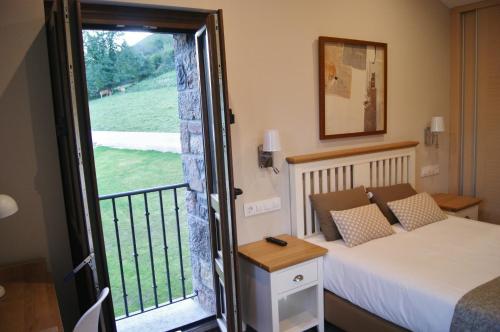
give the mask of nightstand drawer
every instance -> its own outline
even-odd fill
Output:
[[[274,279],[276,283],[277,291],[279,293],[285,292],[317,280],[318,276],[317,260],[315,259],[308,262],[305,262],[285,270],[276,272],[275,271],[276,275]]]

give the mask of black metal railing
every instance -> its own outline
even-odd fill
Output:
[[[194,297],[196,292],[188,294],[189,289],[186,284],[186,252],[183,253],[183,241],[187,236],[186,223],[181,223],[180,209],[178,196],[180,190],[185,190],[189,187],[187,183],[183,183],[100,196],[101,213],[108,260],[108,272],[111,283],[112,292],[121,293],[123,303],[118,303],[120,293],[113,296],[116,320],[121,319]],[[144,288],[150,281],[152,290],[146,292]],[[125,252],[131,251],[131,258],[126,259]],[[129,293],[133,290],[133,299],[129,299]],[[113,222],[113,228],[109,223],[110,218]],[[141,260],[143,254],[148,257]],[[178,260],[173,266],[172,260]],[[120,223],[126,219],[130,222]],[[158,279],[162,280],[159,284]]]

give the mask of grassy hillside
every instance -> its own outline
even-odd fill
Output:
[[[151,90],[161,88],[170,88],[174,90],[178,89],[177,88],[176,73],[175,71],[170,71],[160,75],[156,77],[152,77],[136,83],[132,84],[127,90],[127,92],[133,92]]]
[[[167,132],[172,133],[179,132],[179,122],[177,93],[175,72],[172,71],[157,77],[144,80],[128,88],[125,93],[115,93],[111,96],[92,100],[89,102],[92,130],[105,131],[133,131],[156,132]]]

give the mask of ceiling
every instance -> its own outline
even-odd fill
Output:
[[[482,0],[441,0],[442,4],[443,2],[447,7],[451,8],[455,7],[469,4],[481,1]]]

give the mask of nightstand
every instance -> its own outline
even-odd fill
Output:
[[[240,283],[242,298],[241,302],[243,322],[259,332],[278,331],[303,331],[316,326],[319,332],[324,332],[323,293],[323,255],[327,253],[326,249],[288,235],[281,235],[276,237],[285,241],[289,244],[284,248],[264,240],[251,243],[239,247],[240,267]]]
[[[450,194],[439,193],[432,195],[435,200],[441,209],[444,210],[447,214],[469,219],[478,220],[478,215],[479,205],[482,200],[474,197],[466,196],[462,196]]]

